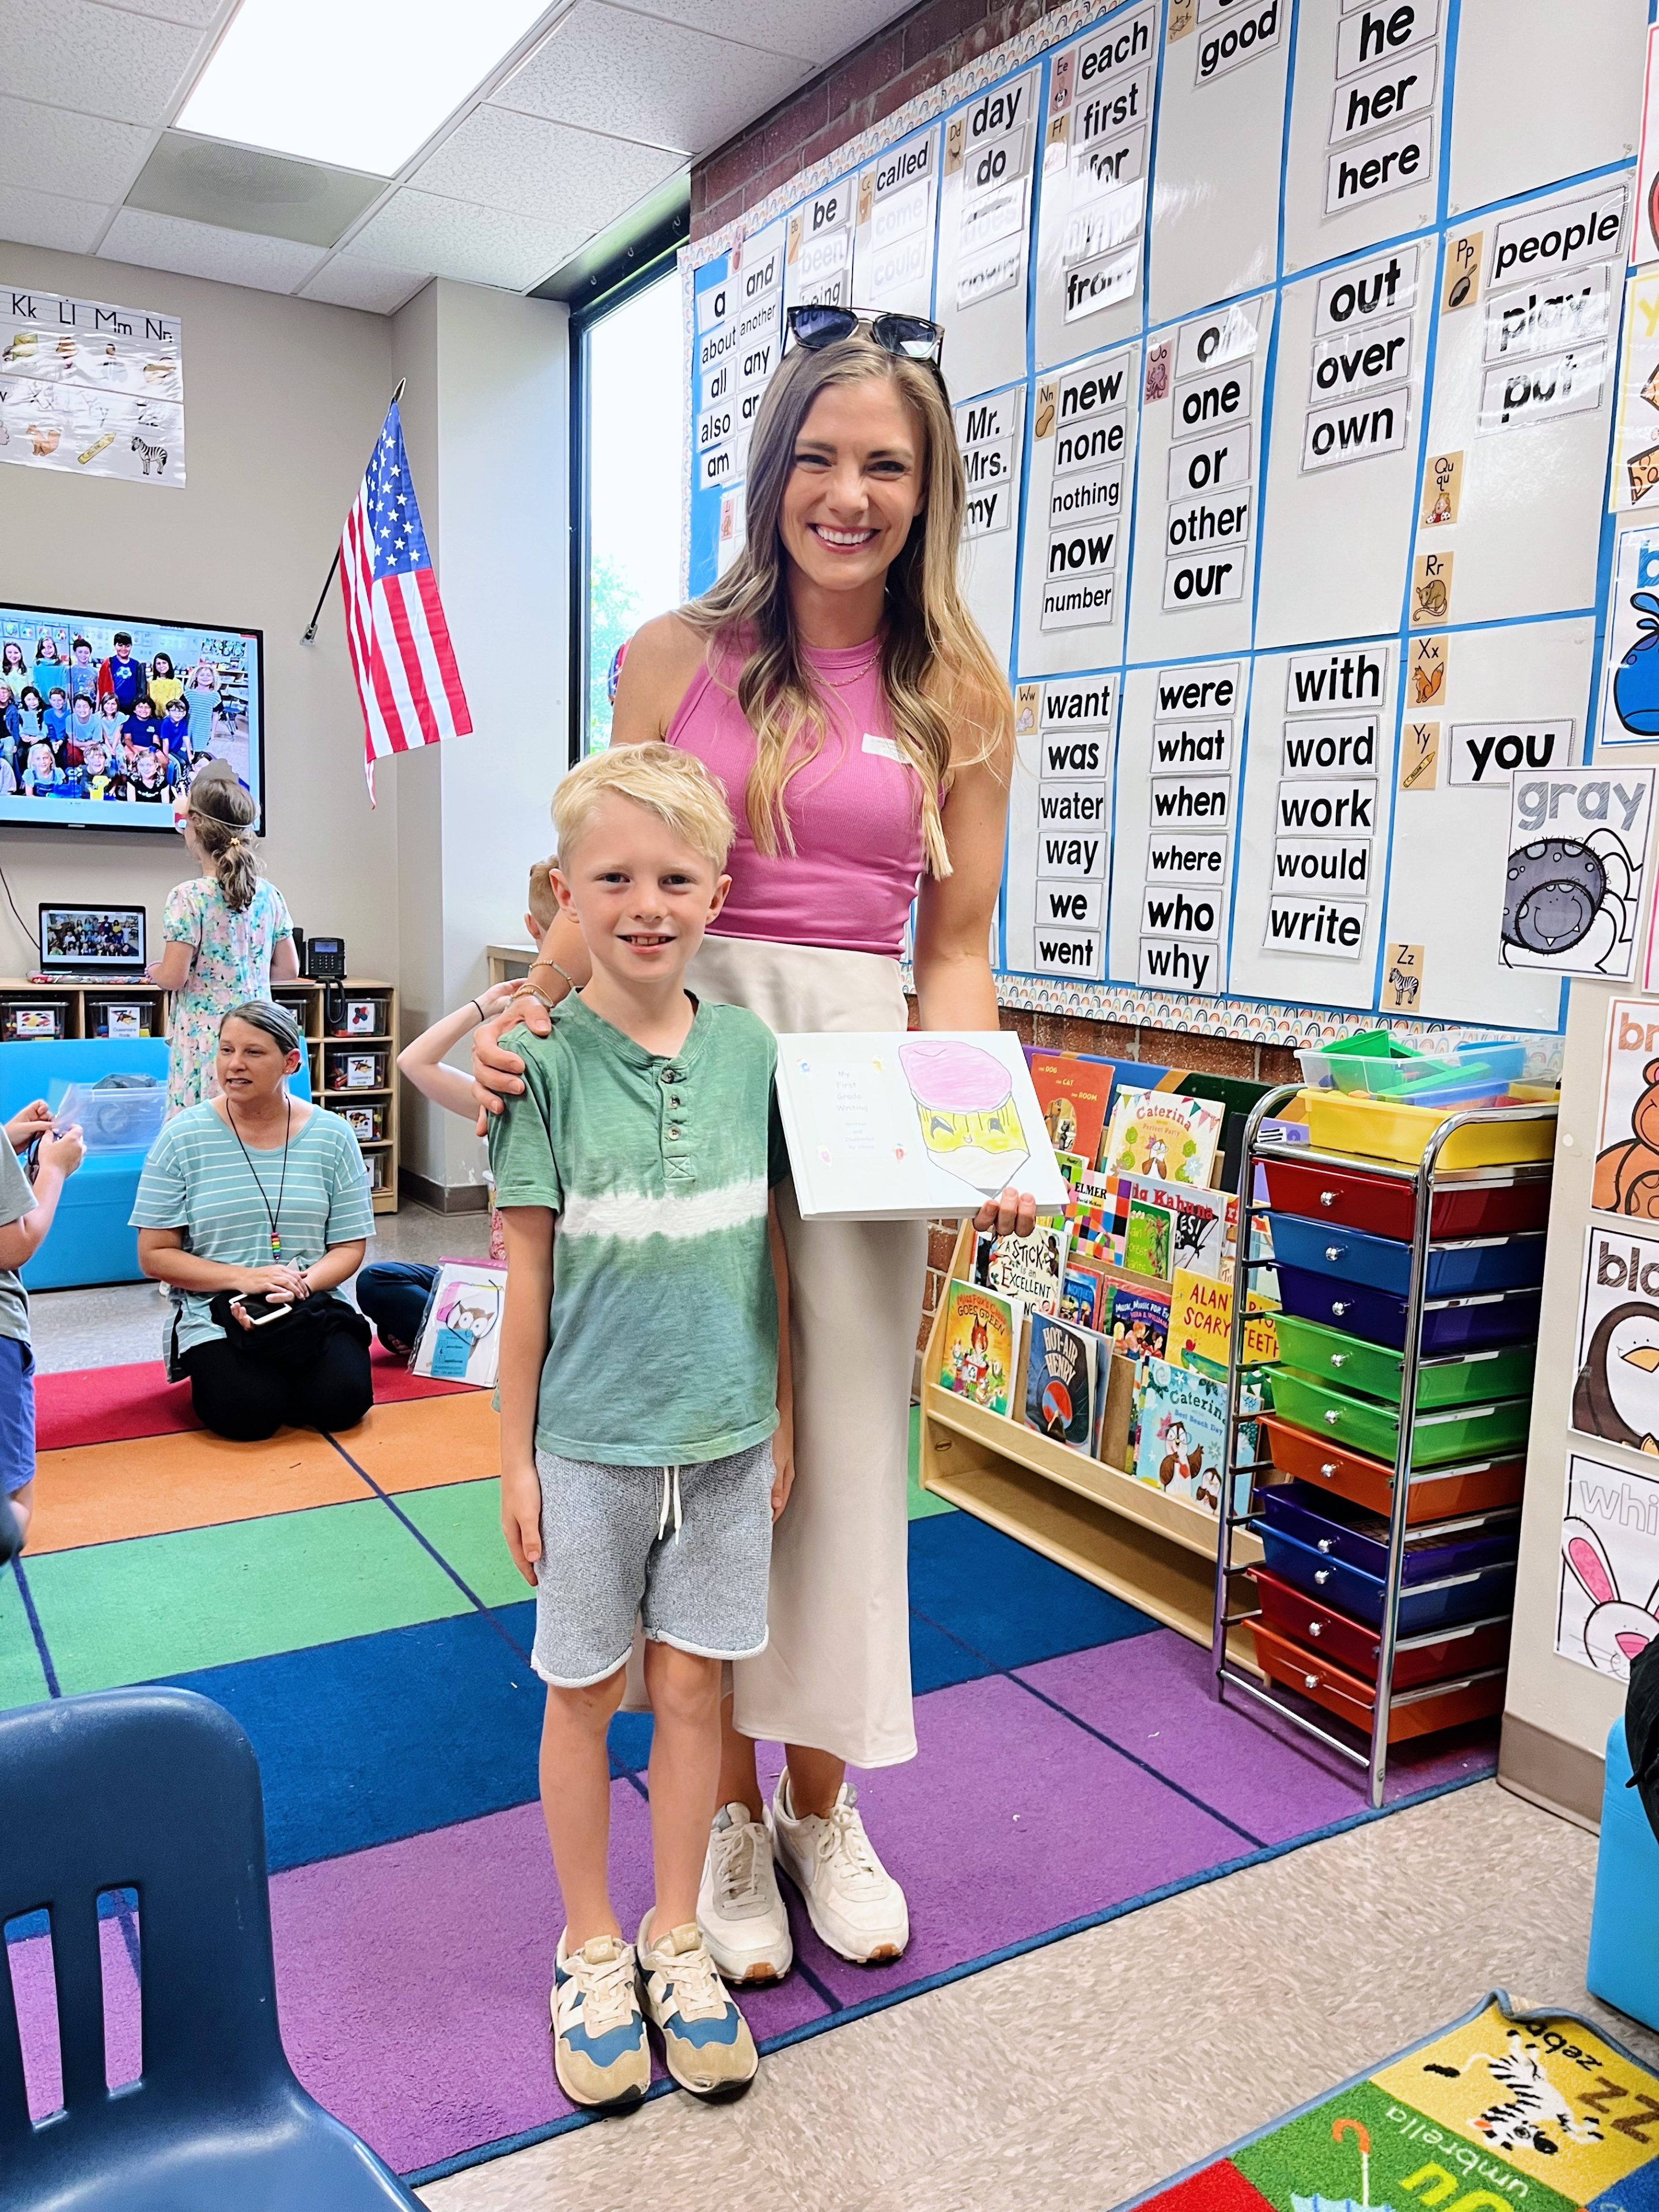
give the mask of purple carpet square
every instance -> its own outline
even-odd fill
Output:
[[[1066,1656],[1021,1670],[1021,1680],[1265,1844],[1279,1844],[1368,1810],[1364,1771],[1236,1691],[1218,1703],[1210,1653],[1173,1632],[1163,1632]],[[1494,1770],[1495,1739],[1488,1728],[1472,1741],[1466,1735],[1397,1748],[1389,1757],[1389,1801]]]
[[[281,2027],[289,2057],[307,2088],[398,2171],[407,2172],[570,2114],[553,2078],[548,2039],[548,1991],[562,1916],[539,1806],[531,1805],[279,1875],[270,1883]],[[647,1805],[629,1781],[612,1785],[612,1895],[630,1939],[651,1899],[651,1865]],[[799,1976],[778,1989],[743,1997],[756,2035],[770,2037],[824,2013],[821,1999]]]

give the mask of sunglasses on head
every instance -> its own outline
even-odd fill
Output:
[[[939,370],[944,337],[943,326],[926,318],[889,313],[869,317],[850,308],[825,305],[799,305],[787,309],[787,332],[797,346],[815,351],[851,337],[860,330],[866,331],[877,345],[895,357],[916,361]]]

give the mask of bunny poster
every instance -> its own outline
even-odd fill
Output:
[[[1627,1680],[1632,1662],[1659,1632],[1659,1474],[1651,1477],[1583,1455],[1569,1455],[1562,1542],[1555,1651],[1621,1682]]]

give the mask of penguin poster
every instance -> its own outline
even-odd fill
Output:
[[[1505,966],[1628,981],[1632,975],[1639,919],[1644,902],[1656,770],[1615,763],[1613,766],[1547,771],[1516,770],[1512,778],[1511,818],[1501,926],[1500,963]]]
[[[1569,1455],[1559,1563],[1555,1650],[1561,1656],[1619,1681],[1627,1681],[1632,1663],[1659,1634],[1659,1475],[1651,1477],[1576,1452]]]
[[[1571,1425],[1583,1434],[1653,1455],[1659,1475],[1659,1239],[1593,1224],[1588,1231]]]

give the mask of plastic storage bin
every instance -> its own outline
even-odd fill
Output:
[[[1267,1626],[1307,1651],[1313,1651],[1374,1685],[1378,1678],[1381,1644],[1380,1630],[1354,1620],[1258,1567],[1249,1570]],[[1452,1629],[1431,1643],[1396,1645],[1393,1676],[1395,1689],[1405,1689],[1505,1664],[1512,1626],[1508,1619]]]
[[[1338,1447],[1267,1416],[1261,1423],[1266,1449],[1275,1468],[1328,1494],[1341,1497],[1386,1517],[1392,1511],[1393,1467],[1375,1458]],[[1520,1504],[1524,1485],[1526,1462],[1522,1456],[1495,1461],[1462,1462],[1415,1474],[1408,1486],[1407,1527],[1456,1516],[1488,1511]]]
[[[1406,1340],[1406,1297],[1352,1283],[1327,1273],[1280,1264],[1275,1268],[1281,1304],[1286,1313],[1340,1330],[1346,1334],[1401,1351]],[[1533,1287],[1516,1291],[1482,1294],[1473,1297],[1425,1302],[1421,1340],[1423,1357],[1431,1358],[1536,1340],[1542,1289]]]
[[[331,1041],[325,1059],[325,1085],[331,1091],[383,1090],[387,1087],[387,1054],[384,1049],[368,1048],[359,1050]]]
[[[1269,1678],[1301,1694],[1369,1735],[1374,1723],[1376,1685],[1308,1651],[1258,1621],[1249,1623],[1259,1662]],[[1502,1668],[1472,1680],[1464,1676],[1446,1683],[1394,1692],[1389,1706],[1387,1739],[1389,1744],[1439,1732],[1498,1713],[1503,1706],[1506,1678]]]
[[[1417,1165],[1436,1129],[1456,1110],[1455,1106],[1415,1107],[1358,1095],[1316,1088],[1302,1093],[1313,1147]],[[1448,1171],[1548,1160],[1553,1157],[1557,1133],[1553,1116],[1532,1120],[1474,1124],[1452,1133],[1438,1155],[1436,1169]]]
[[[1271,1205],[1277,1210],[1401,1241],[1409,1241],[1413,1232],[1415,1200],[1411,1183],[1382,1176],[1310,1164],[1264,1160],[1262,1165]],[[1496,1236],[1547,1228],[1550,1198],[1550,1179],[1540,1176],[1522,1182],[1436,1189],[1431,1201],[1431,1235],[1437,1239]]]
[[[1342,1092],[1383,1096],[1407,1103],[1417,1100],[1431,1103],[1463,1096],[1495,1097],[1523,1075],[1528,1054],[1527,1044],[1502,1039],[1466,1044],[1431,1054],[1400,1046],[1385,1032],[1375,1032],[1340,1041],[1331,1046],[1300,1050],[1297,1054],[1304,1080],[1311,1085],[1333,1087]]]
[[[1341,1388],[1396,1406],[1400,1403],[1404,1352],[1372,1344],[1319,1324],[1281,1313],[1274,1318],[1279,1357],[1285,1364],[1313,1378],[1336,1381]],[[1486,1351],[1419,1363],[1416,1403],[1426,1410],[1479,1401],[1510,1397],[1531,1391],[1536,1346],[1525,1344],[1500,1350]]]
[[[33,998],[0,1002],[0,1042],[63,1042],[68,1037],[69,1001]]]
[[[1614,1723],[1607,1739],[1603,1802],[1586,1981],[1591,1993],[1653,2029],[1659,2030],[1659,1844],[1636,1792],[1627,1787],[1632,1769],[1622,1717]]]
[[[1389,1524],[1380,1515],[1294,1482],[1266,1490],[1260,1507],[1266,1524],[1325,1554],[1384,1580],[1389,1554]],[[1515,1560],[1519,1543],[1518,1510],[1510,1509],[1407,1530],[1402,1558],[1402,1584],[1410,1586]]]
[[[1411,1246],[1407,1243],[1277,1212],[1268,1214],[1275,1261],[1405,1297],[1410,1286]],[[1432,1245],[1429,1251],[1425,1297],[1434,1299],[1504,1291],[1542,1283],[1546,1237],[1540,1231],[1505,1237],[1476,1239]]]
[[[1399,1412],[1338,1389],[1324,1381],[1313,1382],[1281,1365],[1271,1368],[1273,1410],[1281,1419],[1318,1437],[1393,1463],[1398,1452]],[[1529,1424],[1530,1399],[1515,1399],[1418,1414],[1413,1426],[1410,1465],[1413,1468],[1449,1464],[1455,1461],[1500,1458],[1522,1449]]]
[[[1284,1581],[1357,1620],[1379,1628],[1382,1620],[1385,1581],[1266,1524],[1260,1530],[1267,1570]],[[1516,1569],[1512,1559],[1443,1579],[1401,1586],[1398,1620],[1401,1637],[1414,1636],[1505,1613],[1512,1607]]]

